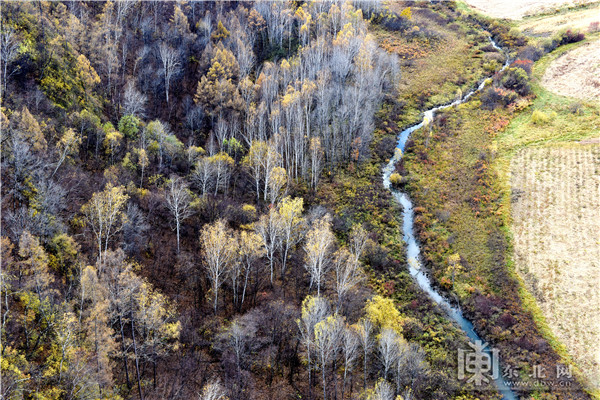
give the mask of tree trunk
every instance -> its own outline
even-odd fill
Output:
[[[138,357],[136,344],[135,335],[135,330],[133,321],[133,317],[131,320],[132,337],[134,349],[135,361],[136,372],[138,388],[139,393],[140,397],[140,400],[143,400],[143,395],[141,385],[141,379],[140,375]]]
[[[181,253],[180,252],[180,225],[179,220],[180,219],[176,218],[176,227],[177,245],[177,254]]]
[[[120,330],[122,347],[123,357],[124,366],[126,378],[126,384],[129,389],[131,387],[130,382],[128,371],[128,366],[126,354],[124,332],[122,319],[120,315],[119,314],[119,318]]]

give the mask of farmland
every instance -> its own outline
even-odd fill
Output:
[[[575,144],[540,148],[531,148],[520,151],[511,161],[512,210],[514,242],[514,255],[517,271],[524,279],[528,290],[534,295],[549,326],[562,343],[566,345],[574,359],[590,383],[600,382],[600,349],[596,346],[600,339],[598,324],[600,320],[599,297],[600,251],[598,210],[600,206],[600,146]]]
[[[551,91],[557,94],[583,99],[589,99],[600,100],[600,41],[589,42],[571,51],[564,54],[553,62],[546,71],[542,79],[542,84]]]
[[[519,2],[507,0],[467,0],[468,4],[475,9],[495,18],[520,19],[528,15],[555,10],[561,7],[578,5],[593,2],[589,0],[530,0],[517,1]]]

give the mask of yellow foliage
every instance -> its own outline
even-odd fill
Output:
[[[396,186],[400,185],[402,181],[402,177],[400,174],[396,173],[392,173],[389,179],[392,186]]]
[[[221,20],[219,20],[216,31],[211,35],[211,39],[216,40],[214,41],[219,41],[226,38],[230,36],[230,32],[225,28]]]
[[[85,56],[81,54],[77,59],[77,76],[83,85],[84,89],[91,88],[100,83],[100,78],[94,69],[91,65],[89,61]]]
[[[377,295],[367,302],[365,309],[366,315],[371,321],[375,325],[383,329],[384,328],[388,327],[400,334],[402,331],[402,325],[405,319],[400,313],[396,307],[392,299]]]
[[[406,7],[400,14],[400,16],[408,19],[409,20],[413,19],[412,18],[412,14],[411,7]]]

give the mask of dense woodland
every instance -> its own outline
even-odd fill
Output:
[[[380,166],[392,153],[397,125],[424,108],[427,100],[398,99],[398,83],[411,78],[399,72],[411,62],[391,49],[385,50],[371,31],[392,32],[415,44],[433,45],[446,39],[433,26],[455,24],[454,31],[467,32],[472,47],[490,47],[484,28],[503,37],[506,46],[527,48],[504,27],[462,15],[452,3],[386,6],[374,1],[289,2],[34,1],[2,3],[1,22],[2,99],[1,122],[2,199],[1,240],[2,399],[292,399],[395,399],[498,398],[493,388],[474,388],[456,379],[455,349],[467,340],[415,286],[405,271],[398,210],[381,184]],[[481,110],[504,107],[527,94],[527,65],[514,65],[482,95]],[[434,238],[423,237],[437,281],[448,291],[454,284],[434,266],[446,262]],[[472,291],[460,298],[470,307],[501,307],[490,301],[474,282]],[[488,49],[490,55],[469,78],[481,78],[500,67],[502,57]],[[413,184],[403,162],[398,168],[398,185]],[[428,159],[419,140],[411,145],[415,155]],[[466,79],[456,84],[466,89],[477,82]],[[422,237],[429,222],[422,208]],[[485,156],[477,173],[485,179]],[[466,265],[459,255],[450,266]],[[446,122],[435,126],[435,132],[445,132]]]

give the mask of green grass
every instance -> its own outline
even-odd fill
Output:
[[[419,122],[422,112],[435,106],[453,101],[459,93],[466,93],[495,68],[500,68],[502,64],[495,59],[499,53],[482,51],[481,49],[489,45],[488,36],[479,29],[472,26],[461,17],[455,18],[451,24],[439,24],[431,20],[430,14],[421,14],[419,5],[411,6],[413,14],[412,23],[423,32],[430,32],[428,37],[413,37],[409,34],[389,31],[375,24],[369,29],[375,36],[380,46],[393,53],[397,53],[401,59],[401,77],[398,87],[398,102],[404,105],[401,112],[397,117],[400,126],[406,126]],[[450,9],[437,11],[441,15],[461,14]],[[483,69],[487,63],[488,70]]]

